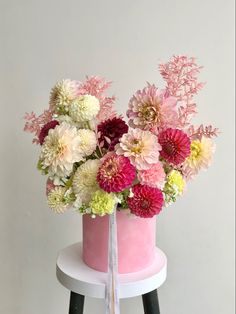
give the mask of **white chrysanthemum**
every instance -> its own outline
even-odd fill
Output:
[[[56,120],[60,123],[66,122],[68,124],[75,126],[77,126],[77,123],[73,120],[72,119],[69,115],[58,115],[56,118]]]
[[[64,198],[66,190],[66,188],[64,187],[58,186],[56,187],[50,191],[47,197],[47,201],[48,205],[54,212],[59,213],[63,213],[69,208],[69,204],[67,204]]]
[[[92,195],[95,191],[99,189],[96,177],[97,177],[97,173],[100,165],[100,161],[98,160],[88,160],[78,168],[75,173],[73,178],[73,182],[72,185],[74,193],[80,197],[83,203],[87,204],[90,202]]]
[[[82,155],[88,156],[92,154],[95,150],[96,149],[97,141],[96,137],[95,132],[92,131],[87,129],[81,129],[77,131],[80,138],[80,144],[79,151],[80,151]]]
[[[64,177],[70,175],[72,171],[74,163],[83,160],[83,156],[79,150],[80,142],[80,138],[77,131],[76,127],[71,126],[66,123],[62,123],[62,124],[55,127],[55,129],[51,129],[42,146],[42,149],[40,157],[42,168],[47,170],[50,176],[56,175],[59,177]]]
[[[95,118],[98,113],[100,109],[99,101],[95,96],[89,95],[84,95],[75,99],[71,104],[69,108],[69,114],[75,122],[82,122],[89,121]]]
[[[73,100],[77,97],[77,92],[78,82],[67,79],[57,82],[57,83],[52,89],[51,91],[49,105],[50,103],[50,109],[53,111],[61,113],[64,112],[68,112],[68,107]]]

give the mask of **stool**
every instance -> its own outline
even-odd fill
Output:
[[[57,261],[57,278],[62,285],[71,291],[70,301],[69,314],[83,314],[84,302],[85,296],[105,299],[105,291],[107,279],[107,273],[100,272],[92,269],[85,264],[82,259],[82,243],[76,243],[62,250],[59,254]],[[119,295],[120,299],[133,297],[142,295],[144,310],[144,314],[160,314],[157,290],[165,281],[167,273],[167,259],[164,253],[158,248],[156,248],[154,262],[147,268],[139,272],[124,274],[119,274]]]

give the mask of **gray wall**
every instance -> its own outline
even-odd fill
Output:
[[[234,105],[233,58],[233,0],[197,0],[164,1],[156,0],[116,1],[112,0],[86,1],[79,0],[61,1],[0,0],[0,61],[1,143],[0,150],[1,165],[0,270],[0,314],[38,314],[67,313],[69,293],[55,279],[55,263],[58,250],[81,239],[81,218],[73,213],[56,216],[48,210],[44,194],[46,180],[35,170],[39,148],[31,145],[31,136],[22,132],[24,112],[33,110],[40,114],[46,106],[50,89],[57,80],[64,78],[83,79],[85,75],[97,74],[115,81],[112,90],[118,97],[117,106],[119,112],[124,114],[130,97],[135,90],[143,87],[147,80],[162,85],[157,68],[158,60],[167,60],[173,54],[185,53],[196,56],[205,67],[201,78],[208,83],[198,97],[199,117],[196,122],[213,123],[221,129],[222,133],[218,140],[214,164],[207,173],[202,173],[188,188],[188,193],[173,206],[165,210],[158,218],[157,244],[167,253],[169,266],[168,279],[159,292],[163,314],[234,314],[233,291],[234,255],[233,248],[234,221],[233,198]],[[122,313],[142,314],[141,299],[122,300]],[[86,313],[103,313],[103,301],[88,299],[86,303]]]

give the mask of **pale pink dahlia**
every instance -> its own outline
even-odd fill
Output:
[[[109,192],[121,192],[126,188],[130,187],[136,176],[136,172],[134,166],[130,163],[129,159],[123,156],[119,156],[114,153],[107,153],[102,160],[102,164],[99,169],[98,173],[97,178],[99,185],[104,191]]]
[[[154,85],[149,85],[142,90],[138,90],[131,99],[129,103],[129,110],[127,111],[127,115],[129,119],[129,125],[134,128],[139,128],[145,130],[150,130],[156,132],[159,128],[176,127],[178,116],[176,105],[178,100],[174,97],[168,95],[165,90],[160,90]]]
[[[162,164],[163,163],[159,162],[155,164],[149,169],[147,170],[142,170],[138,172],[138,178],[141,184],[143,185],[147,185],[153,187],[163,188],[165,180],[166,175]]]
[[[119,155],[123,155],[129,158],[132,164],[139,170],[145,170],[150,168],[151,166],[159,161],[159,150],[161,150],[161,146],[158,143],[157,137],[152,133],[150,131],[146,131],[138,129],[130,129],[128,133],[124,134],[123,135],[120,140],[120,143],[116,145],[116,153]]]
[[[128,205],[131,212],[137,216],[139,216],[145,218],[150,218],[160,213],[161,210],[164,203],[164,200],[163,195],[160,189],[147,186],[138,184],[139,185],[135,185],[132,189],[133,195],[134,193],[133,197],[128,197],[127,200]]]
[[[60,125],[57,125],[54,129],[50,129],[48,134],[43,143],[41,152],[40,157],[40,162],[42,169],[46,170],[50,176],[54,176],[63,177],[71,175],[73,168],[74,163],[82,161],[84,156],[81,154],[80,147],[81,140],[79,136],[77,128],[68,124],[64,122]]]
[[[169,128],[160,133],[158,137],[158,140],[162,148],[161,153],[160,151],[160,156],[170,163],[174,165],[178,165],[184,162],[186,158],[190,155],[190,140],[186,133],[185,134],[182,130]]]

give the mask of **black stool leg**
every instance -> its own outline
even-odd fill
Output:
[[[84,304],[84,296],[76,293],[72,291],[71,292],[70,299],[69,314],[83,314]]]
[[[144,311],[145,314],[160,314],[159,302],[158,299],[157,290],[155,290],[143,295],[142,296]]]

